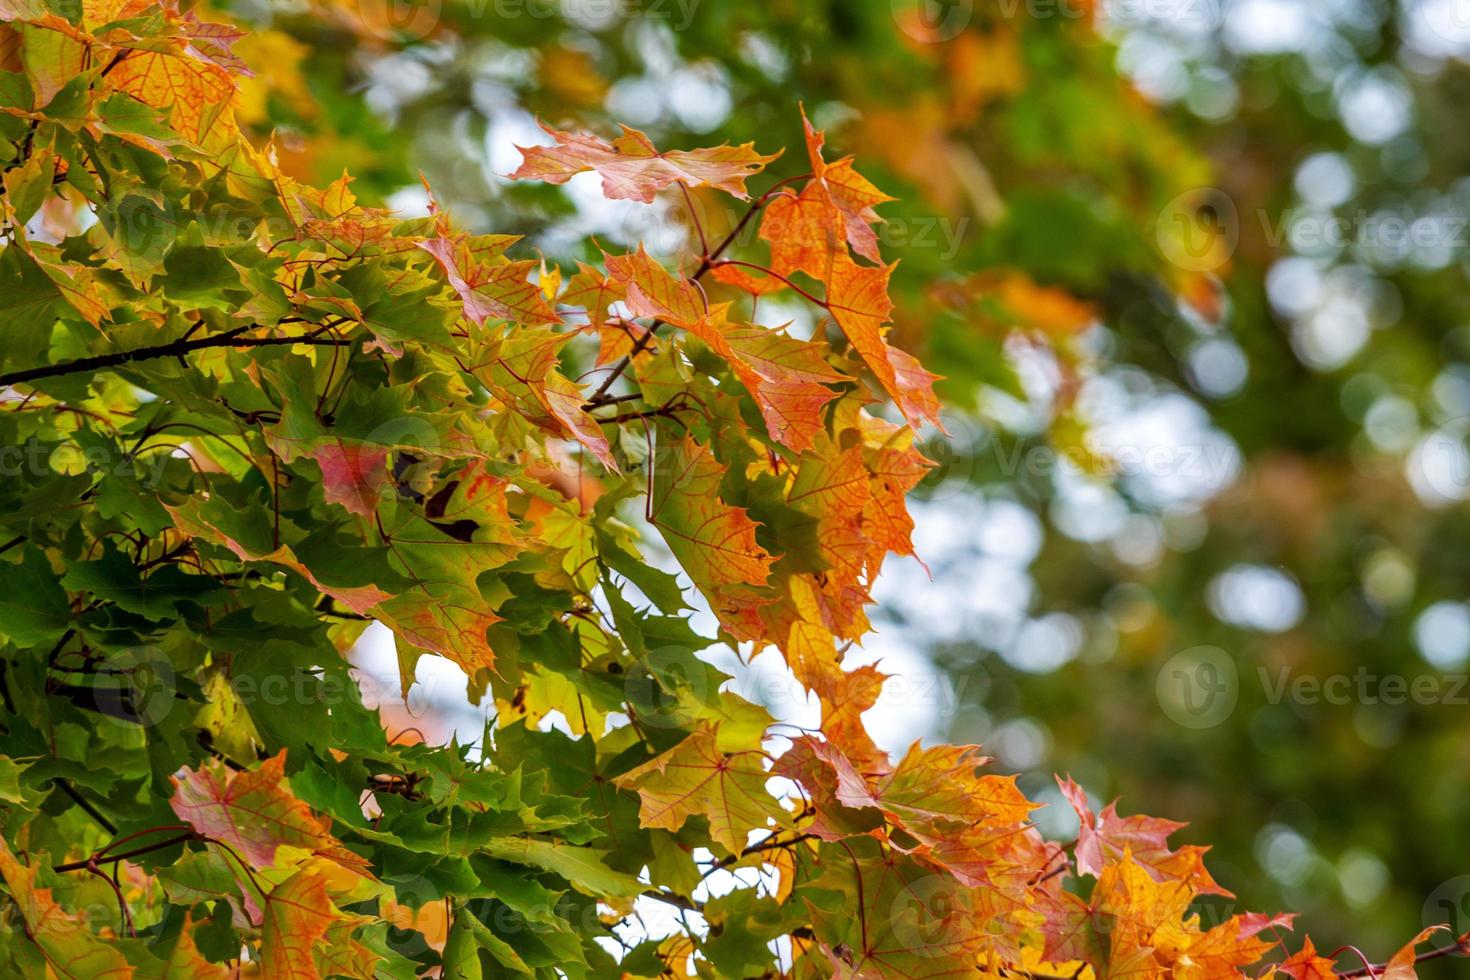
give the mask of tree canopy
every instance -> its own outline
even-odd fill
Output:
[[[22,977],[819,977],[1174,978],[1416,976],[1416,963],[1463,951],[1465,939],[1434,926],[1401,935],[1387,964],[1350,963],[1293,931],[1292,909],[1242,912],[1175,821],[1096,809],[1082,785],[1061,775],[1044,792],[1076,816],[1075,838],[1047,836],[1034,817],[1041,800],[974,746],[918,744],[890,756],[863,726],[887,675],[843,660],[866,636],[884,562],[915,556],[910,501],[985,482],[992,413],[1036,394],[1019,343],[1046,357],[1058,394],[1030,437],[1105,476],[1077,392],[1118,356],[1093,347],[1087,326],[1114,320],[1126,346],[1222,332],[1232,304],[1217,275],[1236,257],[1194,248],[1205,161],[1120,80],[1086,18],[948,22],[862,4],[830,21],[779,5],[759,27],[795,46],[838,27],[840,58],[806,61],[793,87],[779,50],[733,5],[684,22],[689,51],[717,51],[762,94],[708,140],[694,108],[677,125],[615,126],[590,107],[619,104],[589,51],[696,85],[657,39],[557,14],[489,17],[471,7],[326,6],[252,31],[250,14],[152,3],[0,2],[0,138],[6,343],[0,347],[0,665],[0,874],[7,900],[0,966]],[[410,199],[407,157],[349,93],[364,62],[421,74],[384,95],[412,142],[449,118],[469,142],[455,71],[510,88],[546,121],[486,193],[484,153],[436,154]],[[370,628],[392,631],[402,697],[426,655],[453,662],[494,717],[474,743],[434,744],[382,717],[347,656]],[[733,690],[705,653],[718,644],[746,663],[778,658],[820,711],[820,728],[797,727]],[[634,235],[581,227],[560,186],[594,191],[619,213],[652,216]],[[927,215],[935,205],[985,222],[983,237]],[[516,46],[536,47],[535,72],[514,73]],[[1252,453],[1249,419],[1229,429]],[[676,926],[650,930],[654,907]]]

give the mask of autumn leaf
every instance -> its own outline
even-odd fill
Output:
[[[38,108],[46,108],[68,82],[80,75],[86,66],[91,37],[61,17],[44,12],[31,23],[18,23],[15,28],[19,34],[22,64],[35,95]]]
[[[738,146],[727,145],[690,151],[659,151],[643,132],[623,126],[621,136],[610,142],[594,136],[560,131],[541,125],[555,141],[554,147],[518,147],[525,160],[511,176],[513,180],[533,179],[561,185],[578,173],[594,170],[602,177],[604,194],[611,199],[627,199],[651,203],[656,192],[678,181],[690,188],[709,185],[743,199],[747,196],[744,181],[780,155],[762,156],[749,143]]]
[[[1200,893],[1234,897],[1216,883],[1203,864],[1203,855],[1208,849],[1190,845],[1174,850],[1168,847],[1166,838],[1187,825],[1178,822],[1139,815],[1123,818],[1116,811],[1116,803],[1110,804],[1096,815],[1089,809],[1085,791],[1070,779],[1057,778],[1058,785],[1078,816],[1080,824],[1076,853],[1078,872],[1085,874],[1100,874],[1106,866],[1128,852],[1136,862],[1160,881],[1191,880]]]
[[[1402,946],[1388,961],[1379,975],[1384,980],[1417,980],[1416,964],[1417,960],[1416,948],[1434,934],[1449,929],[1444,925],[1433,925],[1423,929],[1413,938]]]
[[[910,833],[933,844],[957,832],[984,823],[1014,824],[1026,820],[1034,806],[1016,787],[1016,776],[980,775],[977,770],[990,760],[972,746],[937,746],[925,748],[915,742],[899,763],[873,789],[882,806]]]
[[[688,436],[676,444],[659,447],[650,500],[651,521],[660,531],[681,565],[698,587],[712,589],[735,585],[761,585],[766,581],[773,558],[755,541],[756,526],[743,509],[723,503],[718,494],[724,471],[709,448]]]
[[[1338,974],[1333,960],[1319,955],[1311,937],[1303,937],[1303,946],[1276,966],[1277,972],[1294,980],[1337,980]]]
[[[888,294],[888,285],[894,266],[863,267],[852,260],[844,251],[833,253],[825,269],[826,299],[827,308],[854,348],[912,425],[920,425],[926,420],[938,424],[938,401],[931,388],[936,376],[924,370],[912,356],[888,344],[883,335],[893,306]]]
[[[263,976],[310,980],[322,980],[324,975],[317,968],[316,950],[337,917],[323,879],[307,871],[299,871],[272,889],[266,901],[261,948],[261,968]]]
[[[375,512],[383,488],[389,481],[386,465],[388,454],[387,448],[350,445],[339,440],[335,443],[327,443],[315,446],[311,454],[321,468],[323,491],[328,502],[337,504],[354,513],[367,517]]]
[[[771,439],[797,452],[808,449],[823,427],[822,408],[839,395],[829,386],[849,379],[827,366],[823,348],[760,326],[730,324],[724,319],[725,307],[717,307],[712,316],[688,323],[686,328],[730,363],[736,376],[756,401]]]
[[[625,292],[627,304],[635,315],[659,319],[686,328],[707,318],[711,313],[701,289],[693,281],[675,276],[654,260],[640,247],[637,252],[619,256],[606,256],[605,261],[610,279],[621,285]]]
[[[336,586],[327,584],[300,560],[288,545],[273,546],[253,541],[254,527],[238,520],[242,516],[225,507],[193,498],[176,507],[164,505],[179,533],[187,537],[203,539],[223,545],[243,561],[275,563],[295,571],[354,613],[365,614],[391,596],[375,585]]]
[[[277,848],[286,846],[329,855],[352,866],[358,859],[340,845],[330,833],[330,823],[314,814],[306,804],[292,794],[284,779],[285,753],[284,749],[252,770],[237,773],[216,762],[174,777],[175,790],[170,804],[175,813],[202,835],[229,846],[256,868],[275,867]]]
[[[137,967],[133,975],[134,980],[230,980],[232,973],[224,966],[207,961],[199,951],[192,931],[196,924],[192,921],[192,917],[186,914],[184,924],[166,960]]]
[[[764,787],[771,774],[764,766],[764,754],[756,749],[725,751],[720,748],[716,727],[703,724],[677,746],[618,778],[618,786],[637,791],[641,802],[639,817],[641,825],[678,831],[691,816],[703,816],[709,821],[710,835],[734,854],[744,848],[748,831],[785,822],[785,815]]]
[[[72,916],[55,902],[52,888],[37,886],[38,869],[19,863],[6,842],[0,840],[0,876],[21,916],[25,937],[40,949],[50,973],[64,980],[94,980],[99,977],[129,980],[136,972],[118,948],[105,942],[89,930],[84,922]]]
[[[172,127],[185,138],[202,148],[216,148],[234,133],[233,109],[238,96],[237,86],[229,71],[207,58],[199,57],[198,48],[170,46],[161,50],[130,50],[108,76],[109,83],[119,91],[151,107],[168,112]]]
[[[436,237],[420,241],[418,246],[435,258],[451,285],[461,297],[465,316],[477,325],[482,325],[489,319],[503,319],[530,324],[559,323],[560,319],[547,303],[539,286],[528,278],[537,264],[531,260],[511,261],[504,258],[502,252],[517,239],[513,236],[490,236],[489,240],[440,234]]]

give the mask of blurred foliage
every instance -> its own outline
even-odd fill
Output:
[[[1039,793],[1050,770],[1071,771],[1101,800],[1123,795],[1127,808],[1191,820],[1190,839],[1213,842],[1216,872],[1248,908],[1299,908],[1314,935],[1382,952],[1412,931],[1464,865],[1456,846],[1470,828],[1465,702],[1451,695],[1470,649],[1461,542],[1468,539],[1463,416],[1470,410],[1465,251],[1470,145],[1462,118],[1469,48],[1446,3],[1373,0],[1119,4],[1154,17],[1102,18],[1084,4],[690,0],[433,2],[422,6],[367,0],[357,5],[231,6],[263,29],[247,57],[258,70],[260,136],[274,130],[287,167],[304,179],[331,180],[350,158],[360,194],[412,208],[418,170],[458,216],[502,232],[527,232],[551,257],[573,257],[587,231],[609,245],[664,233],[671,251],[693,231],[676,208],[654,230],[580,208],[575,193],[507,183],[512,143],[539,141],[533,118],[608,131],[614,118],[647,130],[662,146],[757,140],[763,146],[800,146],[792,104],[800,100],[837,149],[863,153],[874,181],[903,200],[885,207],[884,250],[903,259],[893,280],[900,340],[946,376],[952,435],[927,444],[946,466],[925,485],[940,527],[958,531],[929,561],[945,613],[921,615],[911,589],[889,591],[902,636],[952,671],[959,698],[947,735],[986,742]],[[1238,678],[1234,711],[1211,728],[1181,726],[1158,694],[1174,655],[1205,644],[1224,651]],[[1375,678],[1443,678],[1434,704],[1315,703],[1271,694],[1282,671],[1321,680],[1362,670]],[[721,234],[731,220],[700,197],[706,233]],[[801,173],[791,153],[772,167],[777,178]]]

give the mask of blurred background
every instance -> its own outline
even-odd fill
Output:
[[[535,121],[605,133],[623,121],[670,148],[754,140],[762,150],[789,146],[772,179],[803,173],[799,106],[897,202],[882,207],[884,255],[897,259],[895,340],[944,376],[948,435],[926,433],[927,452],[940,464],[914,501],[920,558],[886,567],[876,635],[850,658],[879,661],[897,675],[867,721],[892,751],[915,739],[981,742],[1033,797],[1059,801],[1051,773],[1071,773],[1099,803],[1191,822],[1179,839],[1214,845],[1212,870],[1247,909],[1296,909],[1323,950],[1351,942],[1379,960],[1432,921],[1470,932],[1470,509],[1470,116],[1470,0],[762,0],[232,0],[228,11],[261,31],[239,45],[255,72],[244,114],[297,174],[321,182],[351,167],[360,198],[422,214],[432,194],[468,227],[523,235],[552,262],[582,258],[580,239],[674,253],[694,234],[682,206],[602,202],[593,174],[560,188],[507,182],[521,145],[547,141]],[[401,719],[431,737],[478,736],[484,711],[465,703],[463,675],[424,663]],[[742,690],[793,720],[810,708],[764,657],[747,669],[725,654]],[[359,653],[365,675],[396,700],[391,638],[374,632]],[[711,236],[739,217],[711,196],[695,202]],[[1071,833],[1064,807],[1038,812],[1048,833]],[[778,324],[809,313],[763,302],[761,319]],[[1462,976],[1463,960],[1425,965],[1425,977]]]

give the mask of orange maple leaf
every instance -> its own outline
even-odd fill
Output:
[[[541,180],[553,184],[563,184],[573,176],[593,169],[602,177],[604,194],[610,199],[627,199],[651,203],[656,192],[677,182],[691,188],[708,184],[740,198],[747,198],[744,181],[781,155],[764,156],[756,152],[751,143],[734,146],[726,145],[689,151],[659,151],[643,132],[623,126],[621,136],[610,142],[592,135],[562,132],[542,124],[542,128],[556,141],[554,146],[518,147],[525,160],[509,178]]]

